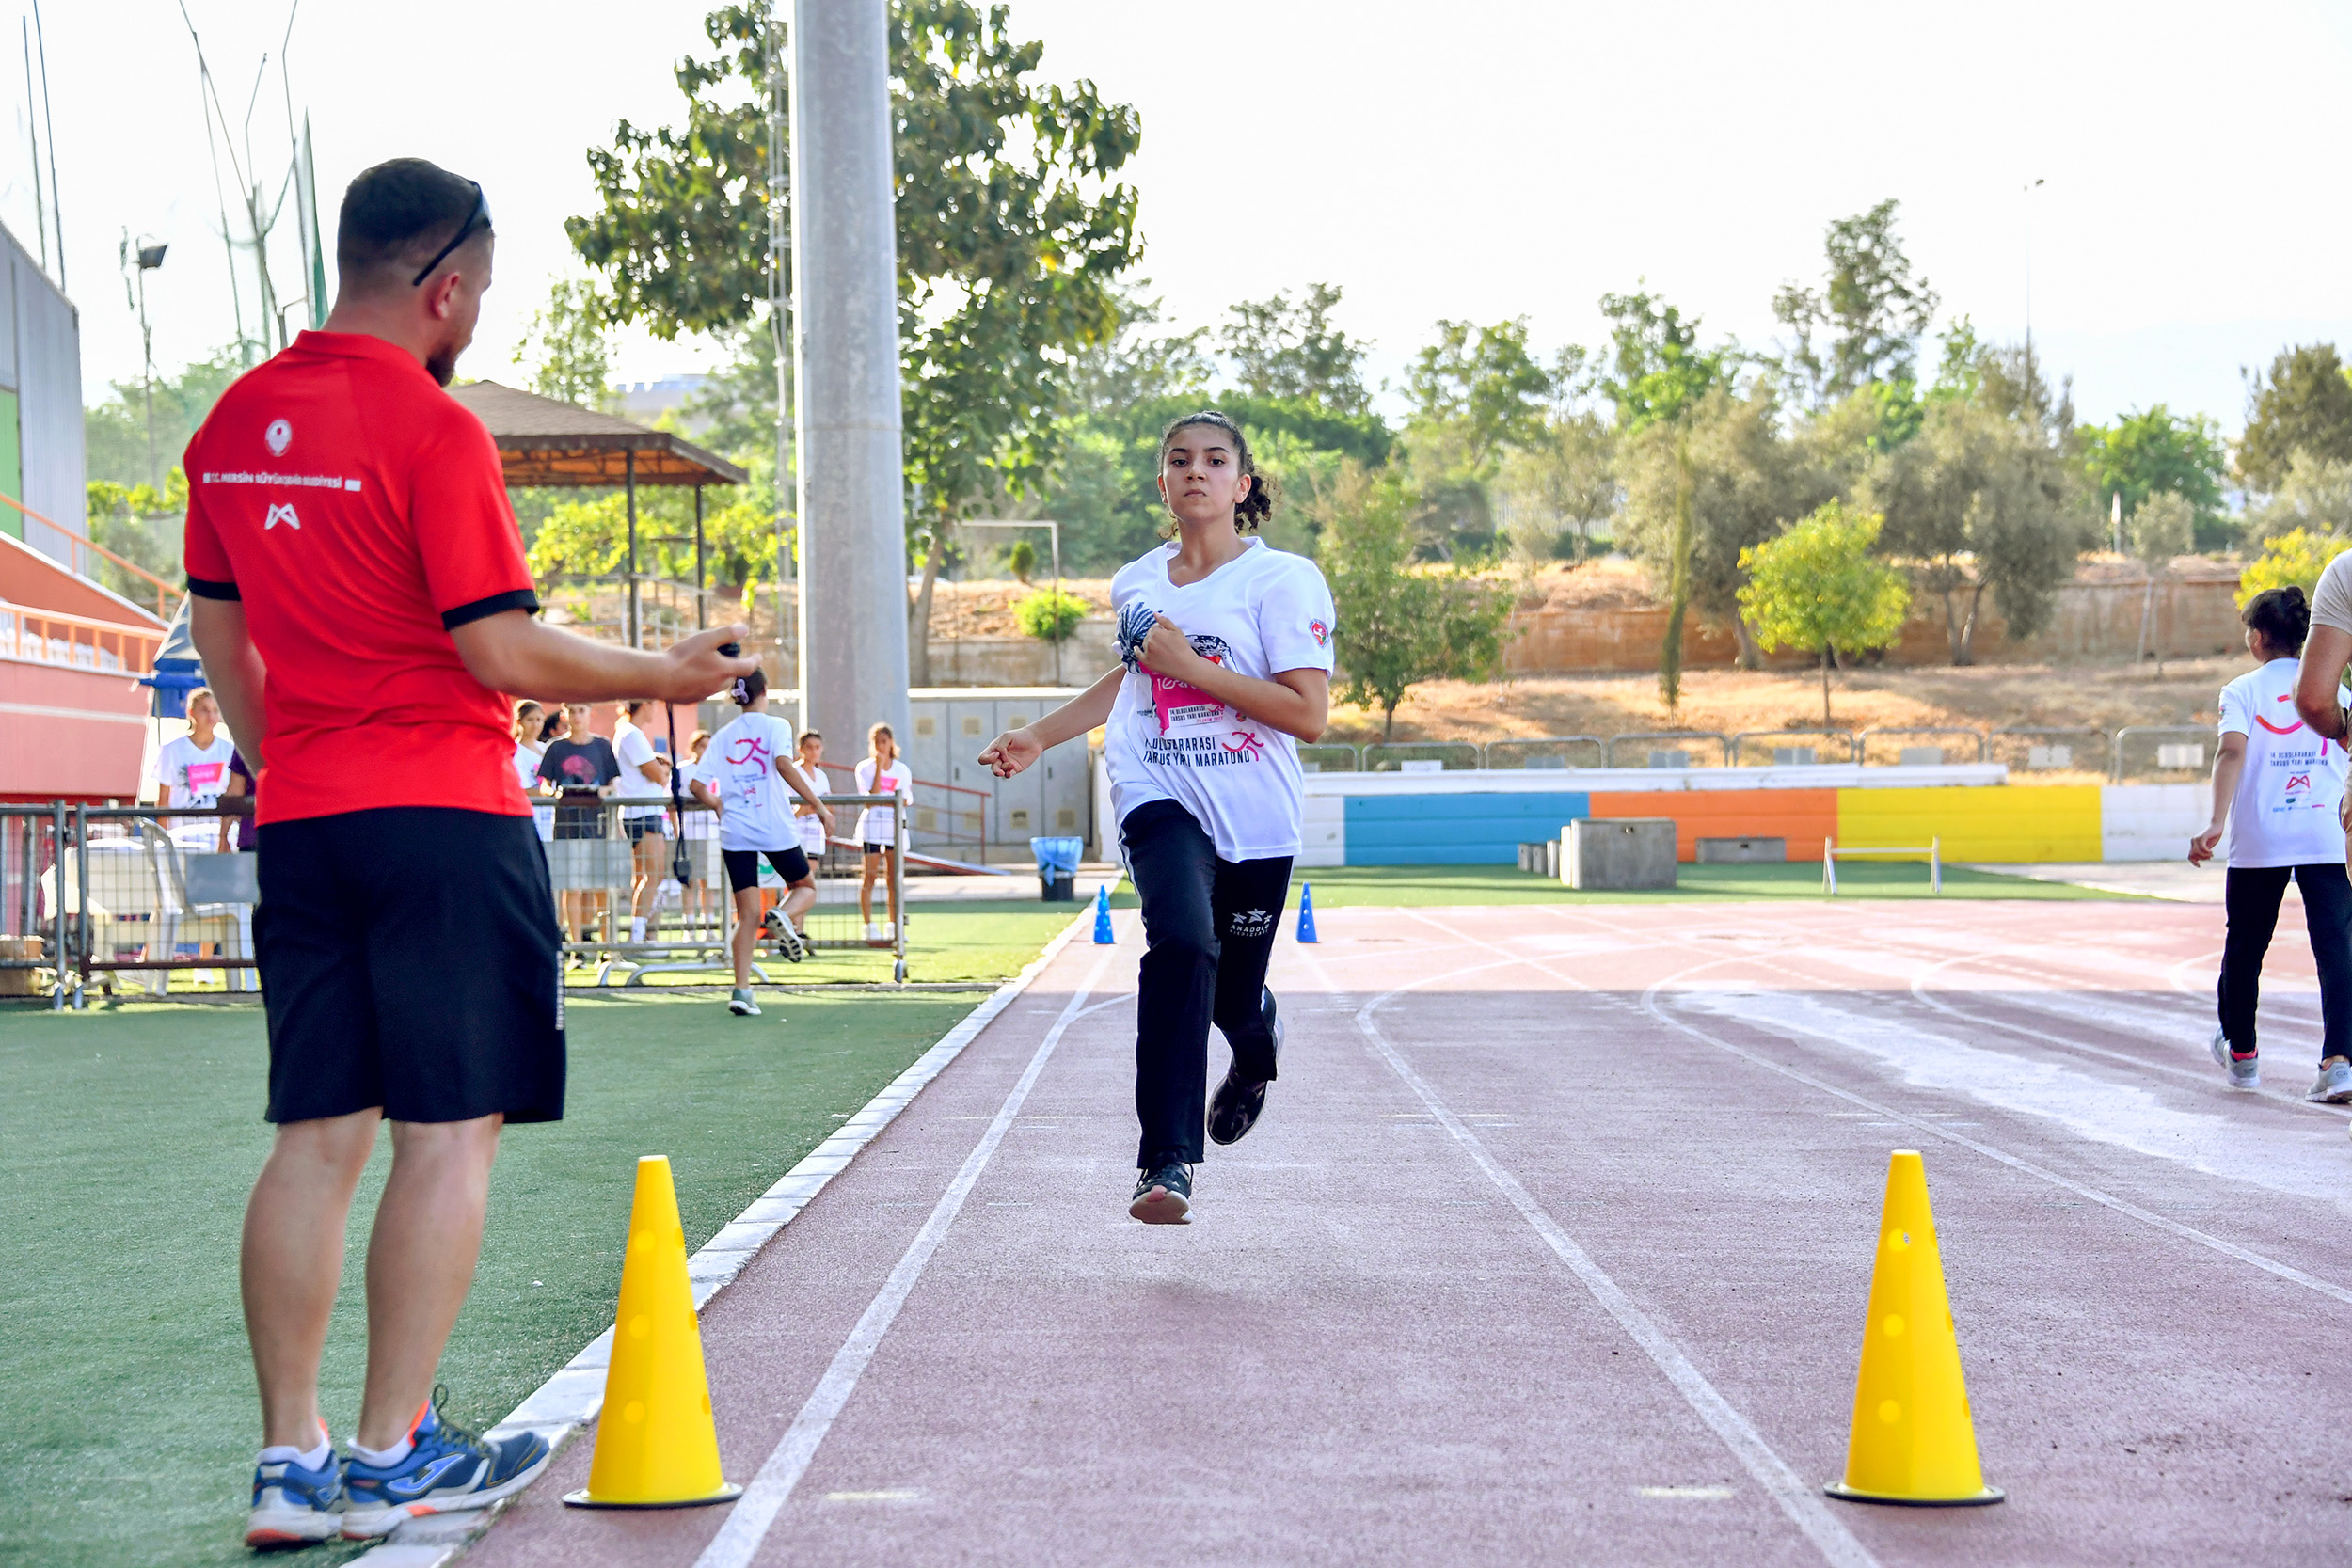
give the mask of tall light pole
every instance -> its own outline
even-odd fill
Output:
[[[796,0],[790,38],[790,211],[802,608],[800,630],[803,726],[851,734],[878,721],[907,733],[909,657],[891,107],[888,72],[886,0]]]
[[[2034,365],[2031,328],[2031,244],[2032,238],[2031,216],[2033,209],[2031,198],[2034,193],[2046,182],[2042,178],[2036,178],[2024,187],[2026,215],[2025,301],[2025,347],[2026,395],[2030,404],[2035,395]],[[2039,412],[2037,408],[2036,420],[2039,424]]]
[[[142,236],[135,247],[125,230],[121,243],[120,259],[125,275],[127,303],[133,304],[140,323],[143,351],[143,391],[151,487],[162,488],[153,429],[151,329],[144,294],[145,273],[161,268],[168,246]]]

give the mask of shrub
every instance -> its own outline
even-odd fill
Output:
[[[1082,597],[1056,589],[1047,589],[1030,593],[1013,606],[1016,621],[1025,634],[1053,642],[1058,642],[1071,637],[1089,612],[1089,607]]]

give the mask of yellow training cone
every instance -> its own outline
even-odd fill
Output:
[[[667,1157],[650,1156],[640,1160],[610,1364],[588,1487],[564,1497],[568,1505],[603,1508],[655,1508],[700,1505],[733,1500],[742,1489],[723,1481],[672,1171]]]
[[[1983,1483],[1920,1154],[1899,1149],[1891,1155],[1844,1477],[1824,1489],[1832,1497],[1851,1500],[1921,1506],[1966,1506],[1999,1502],[2004,1494]]]

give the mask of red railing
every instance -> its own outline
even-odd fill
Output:
[[[184,587],[170,582],[77,532],[31,509],[13,498],[0,492],[0,503],[65,535],[78,545],[103,557],[119,567],[151,585],[157,592],[157,618],[169,623],[176,611],[178,600],[184,597]],[[174,595],[172,603],[167,608],[164,596],[166,593]]]

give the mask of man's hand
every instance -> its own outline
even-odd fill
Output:
[[[744,641],[750,629],[740,623],[695,634],[662,653],[642,652],[596,641],[541,622],[519,609],[487,616],[454,627],[450,635],[469,673],[485,686],[501,692],[524,693],[557,702],[598,701],[618,698],[653,698],[674,703],[699,703],[757,667],[756,658],[719,655],[720,644]]]
[[[1157,673],[1179,678],[1190,663],[1200,660],[1186,636],[1170,618],[1163,614],[1158,618],[1145,641],[1139,655],[1140,662]]]
[[[977,760],[980,765],[988,768],[1001,780],[1014,776],[1035,763],[1042,753],[1043,748],[1031,729],[1026,727],[1002,733],[979,753]]]
[[[2201,864],[2212,857],[2225,829],[2220,826],[2214,826],[2190,839],[2187,859],[2191,864]]]
[[[718,650],[723,644],[740,645],[749,636],[749,626],[739,623],[702,632],[673,645],[661,657],[671,668],[663,673],[663,685],[643,694],[673,703],[698,703],[759,667],[757,657],[722,655]]]

